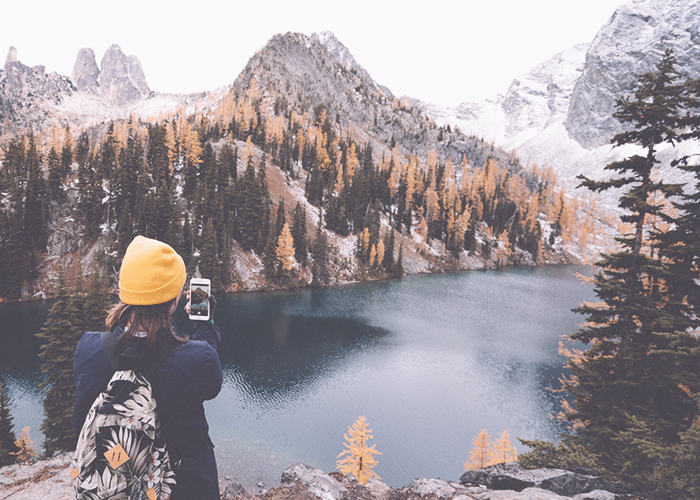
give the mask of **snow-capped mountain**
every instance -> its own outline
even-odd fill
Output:
[[[575,177],[582,173],[593,178],[602,178],[604,165],[630,155],[632,148],[611,148],[610,139],[624,128],[612,115],[617,100],[633,91],[639,76],[651,70],[660,59],[666,48],[672,48],[678,60],[678,68],[694,78],[700,74],[700,47],[698,43],[700,20],[700,0],[632,0],[620,6],[589,45],[578,45],[557,55],[514,79],[506,93],[490,101],[464,103],[451,110],[425,105],[438,122],[458,126],[461,131],[475,135],[515,153],[522,159],[542,166],[550,165],[571,191],[579,184]],[[683,143],[679,147],[661,152],[661,157],[677,156],[699,149],[696,143]]]

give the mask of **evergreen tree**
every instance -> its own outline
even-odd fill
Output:
[[[95,240],[100,234],[100,225],[102,221],[102,200],[104,196],[104,191],[102,187],[102,183],[93,158],[86,157],[84,161],[82,159],[78,166],[78,206],[83,218],[84,232],[86,240]]]
[[[50,315],[41,332],[36,335],[44,341],[39,355],[43,359],[42,372],[47,376],[39,386],[45,388],[44,403],[44,420],[41,427],[45,437],[46,454],[50,456],[58,451],[74,449],[78,438],[73,431],[72,415],[75,398],[75,384],[72,376],[74,352],[78,342],[85,330],[83,319],[81,276],[76,272],[76,290],[73,295],[66,282],[66,270],[60,267],[56,287],[56,300],[51,309]]]
[[[16,438],[13,428],[13,420],[10,412],[9,397],[3,385],[0,381],[0,467],[14,463],[15,459],[11,454],[17,453],[18,449],[15,443]]]
[[[85,331],[102,331],[106,326],[107,311],[111,303],[111,299],[107,277],[102,275],[97,264],[93,264],[89,277],[87,291],[84,303],[84,327]]]
[[[30,133],[29,144],[26,156],[26,186],[24,212],[24,228],[25,248],[31,255],[30,272],[35,269],[36,258],[36,252],[42,252],[46,249],[48,234],[48,212],[46,204],[46,189],[40,165],[40,159],[37,149],[34,135]]]
[[[329,252],[327,238],[322,226],[322,217],[319,217],[319,222],[317,227],[316,236],[312,249],[312,255],[313,259],[312,268],[312,284],[319,286],[326,286],[330,283]]]
[[[48,166],[48,186],[50,197],[53,201],[59,202],[63,201],[65,194],[63,190],[63,180],[64,182],[63,166],[61,163],[61,159],[58,153],[54,147],[52,147],[49,152],[47,160]]]
[[[266,279],[270,282],[276,282],[277,278],[277,258],[276,254],[278,235],[275,230],[276,224],[276,219],[271,219],[269,223],[271,227],[268,233],[267,243],[263,255],[263,267]]]
[[[306,267],[308,263],[307,249],[308,247],[306,221],[306,212],[301,202],[298,202],[295,208],[294,216],[291,231],[292,237],[294,241],[295,255],[295,259],[302,267]]]
[[[397,277],[403,277],[404,273],[403,264],[403,247],[402,242],[399,247],[399,250],[396,264],[394,270],[394,276]]]
[[[213,221],[210,217],[205,225],[202,238],[202,245],[199,263],[200,276],[211,279],[212,293],[219,293],[223,291],[221,280],[221,264],[218,255],[218,243],[215,230],[213,225]]]
[[[239,241],[244,250],[258,249],[261,242],[261,226],[265,220],[265,212],[264,208],[266,204],[260,185],[256,177],[253,163],[250,160],[244,174],[237,184],[236,209],[235,239]],[[263,242],[267,242],[266,238]]]
[[[636,155],[605,167],[620,174],[608,181],[598,182],[582,177],[583,185],[598,192],[613,187],[626,187],[618,205],[627,213],[621,219],[631,225],[631,231],[615,238],[621,250],[603,255],[596,265],[602,269],[594,278],[596,293],[604,305],[586,304],[575,310],[587,316],[587,324],[570,338],[590,346],[582,355],[568,363],[575,377],[564,383],[565,389],[575,397],[574,408],[565,414],[571,421],[584,423],[577,435],[568,437],[567,442],[583,444],[592,456],[597,456],[607,471],[615,475],[621,474],[625,466],[626,442],[615,438],[630,429],[630,417],[643,422],[654,435],[667,445],[678,443],[680,433],[688,427],[698,412],[697,406],[688,396],[686,391],[699,392],[700,386],[697,373],[699,346],[697,338],[682,331],[670,332],[666,326],[673,311],[667,310],[667,296],[662,291],[667,274],[665,263],[651,251],[648,237],[650,218],[661,215],[661,204],[653,199],[654,192],[669,196],[677,195],[681,187],[653,180],[658,144],[678,141],[677,129],[682,125],[682,97],[673,55],[668,51],[654,70],[642,76],[633,99],[620,99],[615,117],[632,126],[632,130],[616,135],[612,141],[616,145],[637,144],[645,150],[645,156]]]

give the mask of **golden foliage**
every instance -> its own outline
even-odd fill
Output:
[[[510,441],[510,436],[507,429],[500,433],[498,439],[493,444],[493,445],[489,451],[489,455],[491,456],[491,461],[490,465],[515,462],[517,459],[517,451]]]
[[[463,464],[466,470],[479,470],[492,465],[515,462],[517,459],[517,451],[510,441],[510,436],[508,431],[504,430],[496,441],[492,443],[489,435],[487,429],[483,429],[473,441],[474,447],[470,453],[469,460]]]
[[[295,252],[292,235],[287,222],[285,223],[278,239],[276,250],[276,260],[283,269],[285,271],[289,271],[293,268],[295,261]]]
[[[361,483],[366,486],[368,480],[372,477],[381,478],[372,470],[378,463],[374,457],[374,455],[382,454],[375,449],[376,445],[368,446],[367,441],[373,437],[372,429],[367,429],[367,423],[364,416],[360,416],[356,422],[348,429],[349,434],[343,434],[346,441],[343,445],[347,448],[337,456],[338,459],[344,455],[348,455],[345,458],[336,462],[336,466],[341,473],[348,474],[354,474]]]
[[[16,462],[20,464],[30,464],[33,458],[37,457],[36,449],[33,445],[35,444],[30,438],[30,427],[28,426],[23,428],[20,437],[14,442],[18,449],[18,451],[14,452],[9,453],[16,456]]]
[[[479,434],[473,441],[474,448],[471,450],[469,460],[463,464],[466,470],[479,470],[489,465],[490,457],[487,450],[491,447],[490,435],[489,437],[486,427]]]

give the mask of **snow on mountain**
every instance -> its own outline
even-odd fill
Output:
[[[700,0],[632,0],[621,6],[599,32],[590,45],[582,44],[560,53],[526,73],[515,78],[505,94],[488,101],[466,102],[455,108],[449,109],[423,105],[435,118],[437,123],[459,127],[462,132],[474,135],[516,154],[525,161],[552,167],[571,193],[578,184],[577,175],[582,174],[601,180],[609,175],[603,169],[608,163],[622,159],[637,151],[633,146],[613,148],[609,140],[623,128],[613,115],[616,100],[632,92],[640,75],[654,68],[666,47],[672,48],[678,59],[678,68],[695,77],[700,73],[700,48],[698,44],[700,17]],[[659,156],[662,160],[700,150],[698,143],[684,143],[675,148],[661,146]],[[600,197],[606,204],[614,205],[617,193],[609,192]],[[675,175],[673,180],[682,181],[684,177]]]

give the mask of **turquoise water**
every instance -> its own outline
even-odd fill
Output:
[[[363,414],[373,430],[379,464],[375,470],[389,486],[402,486],[419,477],[437,477],[454,481],[461,475],[475,436],[485,427],[493,438],[507,428],[512,437],[554,439],[563,431],[549,416],[558,410],[560,397],[547,389],[556,386],[565,359],[557,353],[559,336],[574,332],[583,318],[570,311],[584,300],[593,300],[593,290],[574,277],[573,272],[591,273],[587,266],[556,266],[406,277],[401,280],[285,292],[239,294],[219,297],[215,320],[222,329],[223,342],[219,352],[224,372],[224,386],[218,398],[205,404],[222,476],[234,476],[252,491],[255,483],[278,484],[283,469],[298,461],[329,471],[334,470],[337,455],[343,451],[344,433]],[[49,304],[0,304],[0,373],[9,389],[16,429],[31,424],[34,441],[40,442],[41,394],[35,387],[41,377],[37,355],[39,344],[33,335],[45,320]]]

